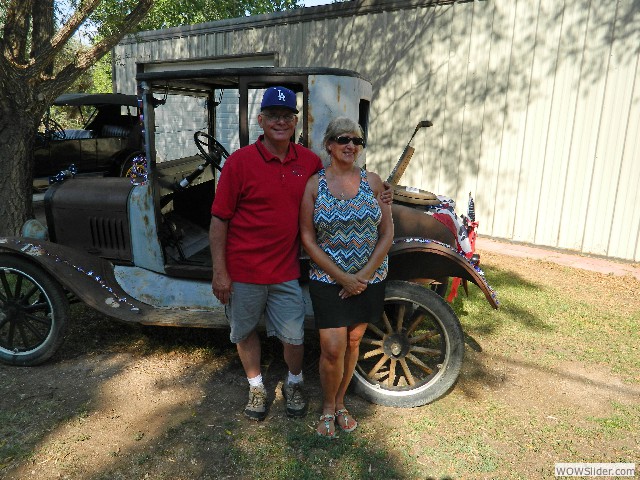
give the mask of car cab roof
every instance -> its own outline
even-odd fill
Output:
[[[253,88],[267,87],[276,83],[296,91],[300,91],[300,78],[316,75],[363,78],[359,73],[351,70],[323,67],[240,67],[238,68],[221,68],[190,70],[171,70],[158,71],[151,68],[148,72],[141,68],[136,77],[138,82],[146,82],[157,88],[165,88],[170,90],[196,94],[210,91],[214,89],[238,88],[244,85],[249,85]],[[146,64],[142,67],[154,67]]]
[[[57,106],[83,106],[118,105],[136,107],[138,103],[136,95],[130,95],[118,93],[100,93],[96,94],[78,93],[66,93],[68,94],[63,94],[56,98],[53,104]]]

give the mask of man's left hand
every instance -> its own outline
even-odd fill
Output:
[[[385,189],[381,192],[380,196],[380,200],[385,204],[390,205],[393,203],[393,190],[391,184],[384,180],[383,185]]]

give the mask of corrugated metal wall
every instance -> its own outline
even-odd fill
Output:
[[[430,119],[434,127],[420,130],[413,141],[417,151],[401,183],[453,197],[464,213],[469,191],[474,194],[481,235],[640,262],[640,71],[640,0],[614,0],[602,3],[591,0],[518,0],[458,2],[405,0],[382,0],[353,2],[141,34],[115,48],[117,91],[134,92],[134,62],[274,52],[280,66],[323,66],[355,69],[372,81],[374,91],[367,158],[369,167],[387,176],[419,120]]]

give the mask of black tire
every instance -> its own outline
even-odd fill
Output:
[[[23,258],[6,254],[0,254],[0,361],[11,365],[32,366],[40,364],[51,358],[64,341],[69,317],[69,302],[62,287],[43,269]]]
[[[384,314],[378,323],[369,325],[360,346],[360,354],[353,377],[352,387],[356,393],[372,403],[395,407],[415,407],[430,403],[445,395],[455,383],[460,372],[464,355],[463,333],[459,320],[447,302],[430,289],[414,283],[402,281],[389,281],[386,288]],[[390,382],[390,372],[394,373]]]

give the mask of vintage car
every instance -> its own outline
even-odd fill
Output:
[[[60,96],[54,101],[53,108],[66,109],[68,114],[79,118],[83,128],[73,129],[65,129],[54,119],[50,108],[41,121],[42,127],[36,137],[36,146],[34,154],[34,180],[36,185],[48,185],[49,178],[68,168],[72,165],[78,174],[96,174],[104,176],[125,176],[131,165],[132,158],[141,153],[142,141],[137,112],[137,95],[68,93]]]
[[[128,178],[68,178],[52,185],[45,195],[46,226],[30,219],[20,237],[0,238],[0,360],[11,365],[37,365],[49,359],[63,343],[70,313],[69,302],[77,299],[118,321],[160,326],[228,328],[223,309],[211,292],[212,265],[208,242],[210,206],[215,195],[217,172],[229,151],[248,144],[259,134],[256,119],[263,88],[281,84],[297,92],[300,111],[296,140],[321,154],[322,133],[331,118],[340,114],[356,117],[367,131],[372,85],[355,72],[328,68],[283,68],[261,67],[230,69],[160,71],[140,65],[137,81],[139,90],[137,111],[144,138],[143,153],[133,158]],[[352,386],[359,395],[379,404],[407,407],[422,405],[438,399],[455,384],[463,361],[464,345],[461,323],[447,302],[433,289],[453,276],[477,284],[490,304],[497,309],[498,301],[479,267],[455,249],[455,235],[427,212],[430,193],[397,185],[393,209],[395,240],[389,253],[390,267],[384,314],[377,323],[370,325],[364,338]],[[396,184],[410,157],[404,151],[389,181]],[[312,326],[313,313],[303,275],[308,328]],[[308,258],[301,254],[302,271],[307,272]],[[417,126],[430,126],[430,122],[422,121]]]

